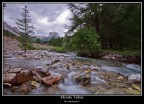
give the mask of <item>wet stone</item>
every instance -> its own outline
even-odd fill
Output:
[[[26,84],[22,84],[20,87],[19,92],[25,94],[27,94],[30,90],[30,89]]]
[[[121,76],[117,77],[118,80],[122,80],[125,79]]]
[[[3,56],[5,57],[3,58],[11,58],[12,56],[12,54],[8,54]]]
[[[20,84],[30,80],[33,78],[33,73],[29,70],[22,70],[21,72],[16,75],[14,82],[14,84]]]
[[[13,73],[18,73],[23,69],[19,68],[15,68],[13,69],[12,69],[8,72]]]
[[[141,82],[141,79],[140,74],[133,74],[128,77],[128,78],[130,82],[139,83]]]
[[[14,82],[14,78],[15,80],[16,74],[14,73],[8,73],[4,74],[4,83],[6,83],[13,84]]]
[[[31,84],[33,87],[38,88],[40,85],[38,82],[34,81],[32,81]]]

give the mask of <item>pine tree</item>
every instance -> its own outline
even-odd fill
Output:
[[[141,40],[141,4],[139,3],[109,3],[111,4],[105,3],[104,4],[98,3],[72,3],[68,4],[68,8],[69,8],[72,14],[72,16],[70,19],[72,22],[73,23],[69,26],[64,26],[69,30],[65,33],[68,35],[74,34],[75,32],[89,25],[93,27],[94,27],[96,32],[99,37],[99,40],[103,49],[109,49],[118,50],[122,51],[128,49],[126,50],[131,50],[140,49],[141,45],[140,46]]]
[[[27,45],[28,35],[33,34],[34,34],[33,29],[34,29],[36,28],[32,25],[30,25],[31,21],[29,13],[31,13],[27,10],[27,6],[24,7],[26,8],[22,8],[23,11],[21,15],[22,17],[22,19],[17,19],[17,22],[16,23],[21,31],[22,32],[24,33],[24,41],[23,39],[24,44],[23,45],[25,53],[27,50]]]

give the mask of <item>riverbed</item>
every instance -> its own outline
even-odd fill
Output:
[[[50,95],[71,94],[90,94],[95,95],[116,94],[129,95],[138,94],[133,91],[137,90],[132,86],[134,85],[140,88],[141,88],[141,83],[136,83],[129,81],[128,77],[133,74],[140,74],[141,76],[141,66],[136,64],[129,64],[116,61],[112,60],[96,59],[89,58],[79,57],[74,54],[70,53],[64,53],[50,52],[46,50],[30,50],[25,53],[21,51],[13,52],[14,53],[8,52],[4,53],[3,63],[3,72],[5,72],[11,68],[19,67],[32,68],[47,68],[52,75],[58,75],[62,74],[63,76],[63,80],[62,80],[57,84],[57,88],[54,88],[50,86],[46,86],[40,83],[40,87],[33,89],[29,92],[28,91],[27,95]],[[83,73],[88,70],[89,68],[91,71],[90,75],[91,77],[90,83],[84,86],[80,83],[77,83],[75,80],[76,76],[80,75]],[[16,94],[21,95],[21,93],[17,92],[13,92],[11,87],[5,87],[4,85],[3,90],[3,94],[6,95],[14,95]],[[141,94],[141,90],[139,91],[140,93],[139,94]]]

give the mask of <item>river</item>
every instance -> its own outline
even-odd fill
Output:
[[[64,80],[59,82],[56,89],[52,88],[53,87],[48,87],[41,84],[39,88],[34,89],[28,93],[29,95],[38,94],[54,95],[57,94],[128,94],[130,93],[126,90],[130,87],[129,83],[124,77],[128,77],[132,74],[141,74],[141,67],[140,65],[132,64],[128,64],[120,62],[110,60],[98,59],[79,57],[73,54],[67,53],[63,53],[49,52],[45,50],[37,50],[33,51],[29,51],[25,54],[21,52],[5,53],[4,54],[4,71],[8,70],[10,65],[12,67],[10,68],[19,67],[27,67],[44,68],[48,68],[51,74],[54,75],[58,75],[63,73],[64,77]],[[82,86],[80,83],[76,83],[74,78],[82,73],[88,69],[92,70],[91,71],[91,80],[90,84],[86,86]],[[18,94],[20,93],[15,93],[10,90],[12,89],[8,87],[4,87],[3,90],[4,95],[12,94]],[[118,76],[118,73],[124,78],[122,82],[116,79],[120,76]],[[58,62],[51,64],[53,60],[58,60]],[[67,68],[69,65],[69,71]],[[139,87],[142,84],[138,84]]]

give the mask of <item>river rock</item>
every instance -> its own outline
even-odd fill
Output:
[[[74,78],[77,83],[81,83],[83,86],[89,84],[91,80],[91,74],[90,76],[91,71],[92,70],[88,69],[87,70],[81,73],[82,74],[78,73],[74,75]]]
[[[11,69],[11,65],[10,65],[6,63],[5,62],[3,66],[4,70],[3,69],[4,73],[6,73],[10,70],[8,69]]]
[[[15,80],[16,74],[14,73],[8,73],[4,74],[4,83],[6,83],[13,84],[14,82],[14,78]]]
[[[52,85],[53,83],[57,83],[58,82],[62,79],[62,75],[61,75],[54,77],[55,76],[44,77],[42,81],[43,84],[46,85]]]
[[[48,72],[44,75],[49,76],[52,74],[49,72]]]
[[[27,57],[29,55],[27,54],[22,54],[22,57]]]
[[[131,74],[128,78],[130,82],[139,83],[141,82],[141,78],[140,74]]]
[[[75,76],[75,81],[79,83],[80,82],[82,81],[82,77],[80,76]]]
[[[108,54],[102,57],[102,58],[107,59],[114,59],[112,60],[123,58],[123,56],[118,54],[110,54],[112,53]]]
[[[22,51],[20,51],[16,53],[18,54],[16,55],[21,55],[25,52]]]
[[[121,76],[117,77],[118,80],[122,80],[125,79]]]
[[[90,83],[91,79],[91,77],[89,76],[85,76],[87,77],[83,77],[83,80],[82,85],[84,86]]]
[[[54,64],[61,61],[56,59],[54,61],[53,59],[51,64]]]
[[[29,70],[22,70],[21,72],[16,75],[15,80],[15,84],[20,84],[32,79],[33,77],[33,73]]]
[[[22,84],[20,87],[19,92],[25,94],[29,92],[30,90],[30,89],[26,84]]]
[[[34,81],[32,81],[31,84],[32,86],[38,88],[40,85],[38,82]]]
[[[43,68],[39,70],[39,72],[45,75],[50,76],[51,75],[48,69],[47,68]]]
[[[11,73],[18,73],[23,69],[19,68],[14,68],[9,71]]]
[[[4,54],[4,58],[12,58],[14,54],[15,53],[7,53],[9,54]]]
[[[41,58],[38,56],[34,56],[35,61],[36,60],[39,60]]]
[[[38,76],[37,76],[33,76],[33,80],[37,81],[38,83],[40,80]]]
[[[13,56],[10,54],[6,55],[4,55],[4,58],[11,58]]]

